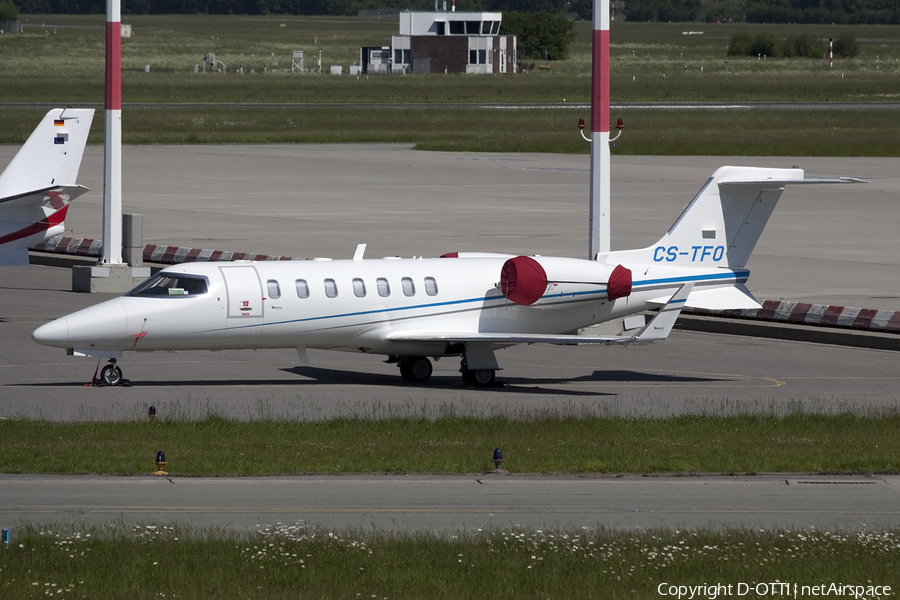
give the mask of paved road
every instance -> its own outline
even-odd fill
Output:
[[[201,527],[215,526],[253,531],[257,525],[304,522],[329,528],[400,530],[475,531],[486,526],[547,528],[760,527],[847,529],[900,527],[900,477],[826,477],[795,475],[746,477],[664,477],[584,478],[541,476],[366,476],[254,478],[68,477],[0,476],[0,520],[6,524],[32,523],[181,522]]]

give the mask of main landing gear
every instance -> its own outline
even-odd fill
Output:
[[[86,385],[86,387],[129,386],[131,381],[123,378],[123,374],[121,369],[116,363],[116,358],[110,358],[108,364],[100,369],[98,363],[99,377],[96,370],[92,382]]]
[[[409,382],[418,383],[424,383],[431,377],[433,370],[431,362],[425,357],[402,357],[398,359],[398,365],[403,379]]]
[[[461,361],[459,370],[465,383],[470,386],[481,387],[485,387],[493,384],[495,380],[496,370],[492,369],[469,369],[465,355],[464,355]]]
[[[412,383],[426,383],[432,375],[433,369],[430,359],[424,357],[406,356],[389,359],[390,363],[396,361],[403,379]],[[459,370],[467,386],[484,387],[492,385],[495,381],[496,369],[469,369],[464,355]]]

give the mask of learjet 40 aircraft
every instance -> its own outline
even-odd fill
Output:
[[[95,109],[56,108],[49,111],[29,138],[0,176],[0,265],[20,266],[29,264],[28,248],[65,231],[64,221],[70,202],[88,190],[76,182]]]
[[[461,374],[469,385],[490,385],[499,367],[493,351],[517,344],[636,344],[666,339],[683,306],[713,309],[741,309],[761,307],[744,285],[750,275],[745,265],[786,184],[851,182],[852,178],[808,179],[801,169],[722,167],[715,172],[658,243],[643,249],[610,252],[592,259],[459,252],[438,258],[364,259],[362,244],[352,260],[331,260],[195,263],[167,267],[125,295],[55,320],[32,332],[35,342],[68,349],[69,354],[110,358],[100,373],[101,384],[119,385],[124,379],[116,360],[126,351],[149,351],[294,348],[307,365],[307,348],[382,354],[398,365],[404,380],[424,383],[432,374],[431,358],[461,356]],[[657,308],[658,312],[650,322],[630,334],[611,336],[577,335],[580,328]]]

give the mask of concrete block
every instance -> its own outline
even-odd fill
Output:
[[[126,264],[119,265],[85,266],[73,266],[72,271],[72,291],[82,293],[99,293],[122,294],[132,289],[150,276],[150,267],[132,267]]]

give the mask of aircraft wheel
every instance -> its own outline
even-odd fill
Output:
[[[492,384],[495,380],[496,370],[484,369],[486,370],[469,370],[463,373],[463,378],[466,383],[473,386],[482,387]]]
[[[407,357],[400,362],[400,368],[402,377],[408,381],[418,383],[423,383],[427,381],[432,374],[433,368],[431,363],[426,357]]]
[[[100,371],[100,378],[103,383],[108,386],[116,386],[122,383],[123,379],[123,374],[120,368],[116,365],[112,364],[108,364]]]

